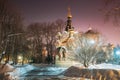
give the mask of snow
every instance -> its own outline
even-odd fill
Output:
[[[25,73],[31,70],[35,69],[35,67],[31,65],[26,65],[20,66],[16,65],[15,67],[17,68],[12,72],[7,73],[10,74],[13,78],[17,79],[21,78],[19,77],[25,74]]]
[[[66,68],[53,66],[49,66],[37,65],[39,66],[31,65],[17,66],[19,65],[15,66],[16,68],[17,69],[13,72],[9,72],[10,75],[16,79],[21,80],[22,80],[28,76],[32,77],[39,76],[56,76],[60,74],[61,73],[66,70]]]
[[[18,75],[22,75],[29,71],[34,69],[35,67],[31,65],[24,65],[26,66],[19,67],[16,69],[16,73],[17,72],[20,74]]]
[[[37,76],[39,76],[39,79],[41,75],[46,76],[52,76],[53,75],[57,76],[60,75],[58,76],[63,75],[59,73],[61,73],[67,70],[68,69],[70,68],[59,67],[53,66],[45,66],[47,67],[39,65],[38,66],[32,65],[26,65],[20,66],[18,65],[13,67],[17,68],[14,70],[16,71],[10,72],[9,73],[10,75],[16,79],[21,80],[22,80],[26,77],[25,76],[29,75],[27,76],[32,77],[34,76],[34,78]],[[91,72],[91,70],[96,71],[101,74],[101,71],[102,70],[102,72],[107,73],[105,74],[109,74],[107,72],[110,70],[112,70],[113,73],[115,69],[115,71],[116,71],[120,70],[120,65],[111,64],[107,63],[101,63],[103,64],[91,65],[88,67],[88,71],[87,72],[90,70]],[[68,74],[72,74],[73,73],[77,74],[80,72],[76,72],[80,70],[77,69],[77,71],[74,71],[74,68],[72,72],[72,68]],[[77,67],[79,67],[82,65],[77,65]],[[82,67],[79,69],[84,69],[86,68],[82,68]],[[101,70],[100,70],[98,69],[102,69]],[[74,77],[76,76],[71,76]],[[96,76],[96,73],[95,74]]]
[[[101,63],[103,64],[92,65],[87,68],[79,66],[72,66],[67,69],[63,74],[64,76],[71,77],[82,77],[90,79],[101,80],[120,80],[120,65],[111,64],[107,63]]]
[[[37,69],[41,71],[41,73],[40,71],[38,75],[48,75],[46,76],[51,75],[58,75],[67,69],[65,68],[61,68],[63,67],[59,68],[61,67],[49,67],[45,68]]]
[[[92,69],[109,69],[120,70],[120,65],[111,64],[107,63],[101,63],[103,64],[91,65],[87,68]]]
[[[0,67],[0,73],[10,72],[14,71],[15,68],[12,66],[8,64],[1,64]]]

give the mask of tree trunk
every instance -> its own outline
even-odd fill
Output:
[[[84,60],[84,67],[88,67],[89,65],[88,61],[86,60]]]

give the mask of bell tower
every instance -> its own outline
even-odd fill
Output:
[[[71,25],[72,21],[71,19],[72,19],[71,9],[68,7],[68,11],[67,20],[67,24],[65,30],[66,31],[68,32],[69,30],[73,30],[72,23]]]

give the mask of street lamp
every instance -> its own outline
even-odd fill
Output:
[[[21,63],[22,63],[23,58],[20,54],[18,57],[18,62]]]
[[[94,44],[96,42],[92,39],[88,42],[90,42],[90,44]]]
[[[116,55],[120,56],[120,50],[117,50],[116,53]]]
[[[114,51],[114,59],[117,64],[120,64],[120,49],[115,48]]]

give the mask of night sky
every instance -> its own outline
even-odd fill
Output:
[[[110,43],[114,43],[116,46],[116,44],[120,44],[120,35],[119,37],[120,32],[120,28],[118,26],[114,26],[112,22],[109,22],[105,23],[104,21],[104,17],[102,13],[102,12],[99,11],[103,6],[102,0],[10,0],[14,2],[18,8],[22,14],[22,15],[24,18],[25,25],[27,25],[33,22],[49,22],[54,21],[58,19],[61,19],[66,20],[67,15],[67,11],[68,5],[71,9],[72,15],[73,16],[72,20],[72,24],[76,29],[80,28],[78,29],[82,31],[87,31],[89,25],[93,28],[102,33],[102,34]]]

